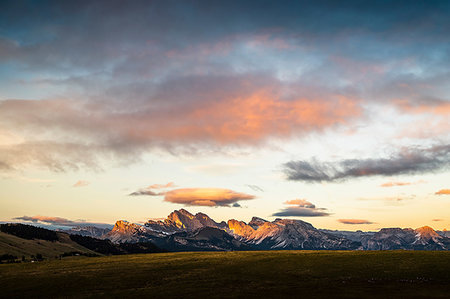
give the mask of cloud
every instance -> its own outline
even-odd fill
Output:
[[[432,221],[439,222],[439,221],[443,221],[443,219],[432,219]]]
[[[106,9],[103,2],[77,4],[54,1],[43,3],[38,7],[30,3],[9,2],[0,4],[0,18],[3,22],[0,43],[0,65],[8,65],[8,71],[0,74],[0,99],[9,99],[0,102],[0,125],[18,137],[17,142],[0,146],[0,171],[21,170],[28,167],[44,167],[54,171],[72,171],[85,168],[99,170],[105,162],[116,162],[121,165],[138,162],[149,150],[162,149],[174,153],[183,152],[198,153],[204,150],[243,146],[256,147],[273,140],[295,138],[349,124],[366,117],[365,104],[383,101],[414,115],[448,116],[448,73],[450,58],[448,50],[448,6],[445,1],[436,3],[409,3],[406,12],[403,3],[359,4],[344,6],[331,2],[324,3],[291,1],[288,6],[268,3],[221,1],[205,6],[192,1],[115,3]],[[414,98],[435,99],[432,105]],[[31,16],[23,11],[35,11]]]
[[[442,189],[436,192],[434,193],[437,195],[450,195],[450,189]]]
[[[291,161],[284,164],[284,172],[289,180],[309,182],[327,182],[342,181],[346,179],[378,175],[381,176],[389,176],[432,172],[447,168],[450,163],[450,145],[440,145],[423,149],[416,148],[404,149],[388,158],[360,159],[349,159],[338,162],[319,162],[315,160],[307,161]]]
[[[320,210],[323,210],[321,209],[314,209],[299,207],[289,207],[273,214],[271,215],[273,216],[286,217],[312,217],[329,216],[330,214],[326,212]]]
[[[315,205],[308,201],[304,199],[297,199],[293,200],[289,200],[285,202],[284,203],[284,204],[289,205],[298,205],[299,207],[310,208],[314,209],[315,207]]]
[[[82,180],[80,180],[76,182],[73,186],[74,187],[82,187],[86,186],[90,184],[90,182]]]
[[[130,193],[129,196],[140,196],[144,195],[149,196],[159,196],[163,195],[167,192],[165,191],[153,191],[156,190],[171,188],[175,187],[175,184],[172,182],[170,182],[166,184],[153,184],[145,188],[142,188],[137,191]]]
[[[24,216],[20,217],[17,217],[13,219],[28,222],[45,224],[47,225],[66,226],[71,227],[80,226],[84,227],[85,226],[92,226],[108,228],[112,228],[112,225],[103,223],[97,223],[87,222],[83,220],[80,220],[74,221],[64,218],[59,217],[39,216]]]
[[[255,198],[255,196],[243,193],[236,192],[228,189],[214,188],[186,188],[182,189],[177,189],[169,191],[165,194],[164,201],[191,206],[229,206],[234,204],[242,200],[251,200]]]
[[[147,187],[149,189],[162,189],[171,188],[175,187],[175,184],[172,182],[170,182],[166,184],[154,184]]]
[[[380,187],[388,187],[405,186],[418,184],[422,183],[425,183],[425,181],[421,180],[414,182],[406,182],[392,181],[381,184]]]
[[[373,222],[367,220],[359,219],[339,219],[338,221],[341,223],[345,224],[354,225],[369,224],[373,224]]]
[[[160,196],[165,194],[165,192],[156,192],[152,190],[148,189],[140,189],[140,190],[130,193],[129,196]]]
[[[252,146],[263,143],[270,138],[289,138],[295,135],[318,131],[324,128],[346,123],[352,118],[360,114],[360,108],[354,99],[330,95],[331,100],[301,97],[284,100],[280,92],[281,87],[261,87],[261,79],[242,76],[242,78],[191,78],[185,82],[169,82],[175,85],[168,90],[161,86],[155,86],[154,97],[140,103],[135,102],[136,109],[130,110],[129,106],[118,102],[112,104],[102,101],[83,102],[66,100],[8,100],[0,101],[0,125],[18,135],[22,141],[2,146],[0,150],[2,158],[0,165],[2,169],[18,169],[31,164],[43,166],[56,171],[61,171],[88,167],[95,168],[102,159],[110,157],[124,161],[137,161],[143,153],[150,149],[161,148],[175,151],[188,148],[219,147],[225,145]],[[180,104],[176,98],[179,91],[183,93],[184,102]],[[236,83],[231,89],[223,88],[232,82]],[[274,79],[264,79],[269,85],[274,84]]]
[[[381,183],[380,187],[388,187],[401,186],[405,186],[413,184],[410,182],[387,182],[382,184]]]
[[[256,185],[247,184],[246,186],[253,190],[253,191],[264,192],[264,190],[260,187]]]
[[[283,204],[289,205],[293,205],[271,215],[273,216],[288,217],[309,217],[328,216],[330,215],[326,210],[325,208],[316,208],[316,206],[310,202],[304,199],[296,199],[294,200],[288,200]]]

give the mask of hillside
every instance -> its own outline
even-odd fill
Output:
[[[34,297],[47,298],[56,297],[127,298],[287,298],[447,298],[450,291],[450,252],[436,251],[287,251],[278,251],[170,253],[114,256],[83,259],[70,259],[59,261],[45,261],[40,263],[10,264],[0,265],[0,284],[2,288],[0,297]]]
[[[27,259],[30,259],[31,255],[41,254],[44,258],[49,259],[57,257],[63,253],[78,252],[88,254],[99,254],[82,246],[71,240],[69,236],[63,233],[57,233],[58,241],[52,241],[37,239],[32,239],[30,240],[22,238],[2,232],[0,232],[0,255],[5,254],[10,254],[19,258],[23,256]]]
[[[98,239],[92,237],[53,231],[38,227],[16,223],[0,224],[0,261],[8,261],[16,259],[24,259],[28,261],[39,255],[39,259],[49,259],[60,258],[60,256],[75,255],[97,256],[102,255],[115,255],[141,253],[145,253],[166,252],[150,242],[143,242],[114,244],[109,240]]]

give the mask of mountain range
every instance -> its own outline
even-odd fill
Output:
[[[324,230],[317,229],[309,223],[300,220],[284,219],[277,218],[273,221],[268,221],[254,216],[249,223],[233,219],[218,223],[203,213],[192,214],[183,208],[172,212],[166,219],[158,221],[149,220],[143,225],[132,223],[122,220],[116,222],[112,230],[108,231],[91,228],[75,228],[66,232],[73,234],[80,234],[97,238],[109,240],[116,244],[125,243],[151,242],[160,248],[170,251],[225,250],[295,250],[390,250],[394,249],[417,250],[450,250],[450,239],[446,231],[439,233],[427,226],[415,229],[407,228],[384,228],[377,232],[355,232]]]

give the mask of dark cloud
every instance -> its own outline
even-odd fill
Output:
[[[39,216],[23,216],[21,217],[17,217],[13,219],[18,220],[19,220],[27,222],[38,223],[47,225],[62,226],[66,226],[70,227],[81,226],[83,227],[88,226],[93,226],[107,228],[112,228],[112,225],[103,223],[96,223],[88,222],[81,220],[77,220],[75,221],[64,218],[59,217]]]
[[[312,217],[327,216],[331,215],[329,213],[322,211],[324,209],[313,209],[309,208],[297,207],[293,206],[295,207],[289,207],[282,210],[271,215],[273,216],[286,217]]]
[[[340,181],[352,178],[371,176],[389,176],[432,172],[447,168],[450,163],[450,145],[441,145],[423,149],[418,148],[404,149],[400,152],[388,158],[362,159],[350,159],[337,162],[319,162],[315,160],[307,161],[291,161],[284,164],[284,172],[289,180],[309,182],[327,182]]]
[[[350,0],[347,5],[330,1],[289,1],[283,5],[274,2],[248,1],[148,1],[100,1],[76,3],[64,1],[0,1],[0,99],[14,99],[0,102],[0,126],[18,136],[23,143],[10,145],[0,148],[0,171],[20,170],[30,164],[46,167],[54,171],[76,170],[82,168],[100,169],[104,160],[113,160],[125,164],[138,161],[142,154],[156,147],[175,153],[185,150],[197,154],[200,149],[230,146],[257,146],[271,138],[282,139],[308,134],[348,123],[363,116],[362,101],[391,103],[391,99],[407,99],[407,103],[395,103],[399,109],[412,113],[424,112],[443,116],[443,132],[447,132],[448,88],[450,11],[450,5],[444,1],[411,2],[407,1],[362,3]],[[33,99],[27,102],[15,99]]]
[[[318,208],[312,203],[304,199],[297,199],[293,200],[289,200],[283,203],[290,206],[276,213],[272,214],[272,216],[287,217],[291,216],[292,217],[309,217],[328,216],[331,214],[327,213],[325,208]]]
[[[129,194],[129,196],[160,196],[165,194],[165,192],[156,192],[152,190],[148,189],[143,189],[136,191]]]
[[[130,193],[129,196],[143,196],[141,195],[148,196],[159,196],[163,195],[167,192],[165,191],[155,191],[153,190],[158,190],[172,188],[176,187],[174,183],[170,182],[166,184],[153,184],[148,186],[148,187],[140,189],[137,191]]]
[[[247,184],[246,186],[248,187],[254,191],[264,192],[264,190],[260,187],[256,185]]]
[[[354,225],[369,224],[373,224],[373,222],[367,220],[359,219],[339,219],[338,221],[341,223],[345,224]]]

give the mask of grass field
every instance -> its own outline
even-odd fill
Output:
[[[118,298],[143,296],[153,298],[209,298],[240,297],[281,298],[285,297],[374,298],[450,298],[450,252],[390,251],[257,251],[255,252],[208,252],[151,254],[116,256],[90,258],[80,257],[34,263],[6,264],[0,265],[0,297],[99,297]]]
[[[75,252],[73,251],[89,254],[98,254],[70,240],[69,235],[60,233],[58,235],[59,241],[52,242],[51,241],[33,239],[35,240],[29,240],[17,237],[13,235],[0,232],[0,254],[7,253],[18,257],[19,259],[23,256],[29,260],[31,255],[35,255],[39,252],[46,259],[53,259],[57,256],[66,252]]]

